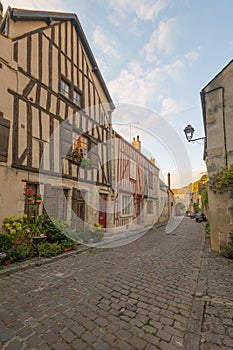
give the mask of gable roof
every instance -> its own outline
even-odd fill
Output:
[[[222,70],[218,72],[207,84],[203,87],[201,91],[203,91],[215,80],[233,63],[233,58],[228,64],[221,69]]]
[[[76,14],[72,13],[55,12],[47,11],[35,11],[8,7],[8,8],[2,21],[0,24],[0,33],[2,33],[8,24],[9,18],[15,21],[43,21],[49,26],[53,20],[60,21],[71,21],[75,28],[85,50],[91,63],[93,71],[94,71],[109,102],[112,110],[114,110],[115,106],[106,85],[94,56],[80,22]]]

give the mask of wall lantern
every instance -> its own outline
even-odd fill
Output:
[[[183,131],[184,131],[186,137],[188,141],[189,142],[193,142],[199,140],[205,140],[206,138],[207,137],[202,137],[194,139],[193,138],[194,133],[195,129],[193,128],[191,124],[188,124]]]

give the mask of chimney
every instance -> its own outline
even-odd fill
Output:
[[[3,6],[1,2],[1,0],[0,1],[0,23],[1,23],[3,16]]]
[[[132,143],[133,147],[141,152],[141,142],[139,138],[139,135],[137,135],[137,139],[136,141],[134,136],[133,139]]]
[[[155,158],[151,157],[150,160],[151,163],[155,165]]]
[[[168,175],[168,188],[171,189],[171,176],[169,172]]]

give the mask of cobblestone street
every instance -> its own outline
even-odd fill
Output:
[[[92,249],[54,262],[1,277],[0,336],[0,348],[10,350],[27,349],[53,350],[79,349],[123,349],[142,349],[151,350],[155,349],[228,350],[233,349],[233,262],[209,251],[208,239],[205,243],[204,226],[186,218],[173,234],[165,234],[165,227],[155,228],[136,241],[128,245],[111,249]]]

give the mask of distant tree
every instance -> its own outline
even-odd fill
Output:
[[[208,188],[207,188],[204,190],[203,191],[201,195],[201,199],[203,208],[208,209]]]

